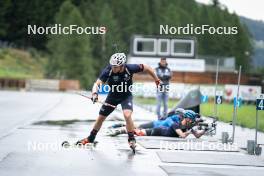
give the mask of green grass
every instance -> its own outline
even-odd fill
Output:
[[[256,116],[256,106],[254,105],[242,105],[242,106],[238,108],[237,123],[237,125],[239,125],[243,127],[251,128],[255,128]],[[233,104],[231,103],[223,103],[225,104],[218,105],[218,116],[220,121],[228,122],[232,122],[233,110]],[[201,104],[200,109],[202,115],[208,116],[212,116],[214,111],[214,104],[212,103],[203,103],[205,104]],[[156,103],[156,99],[152,98],[142,98],[136,97],[134,101],[140,104],[144,104],[155,105]],[[264,131],[264,111],[259,111],[259,129],[260,131]],[[178,100],[169,100],[168,104],[169,108],[172,108],[177,104]]]
[[[43,78],[44,72],[44,65],[45,61],[43,58],[36,56],[32,56],[29,52],[21,50],[15,49],[0,49],[0,77],[3,78]]]

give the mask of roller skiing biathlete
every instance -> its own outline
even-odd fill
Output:
[[[156,75],[154,71],[150,66],[142,64],[126,64],[126,55],[123,53],[116,53],[111,56],[110,61],[110,65],[104,68],[101,74],[97,80],[94,84],[92,91],[92,100],[94,104],[98,99],[98,93],[99,87],[106,83],[107,83],[110,89],[109,93],[105,101],[105,103],[115,106],[121,103],[121,105],[126,123],[126,128],[128,136],[128,143],[130,147],[135,154],[136,140],[134,134],[134,125],[131,117],[133,110],[133,99],[131,91],[131,87],[133,83],[132,80],[133,74],[141,72],[145,72],[149,74],[154,80],[157,87],[158,88],[160,84],[160,80]],[[81,140],[77,141],[77,144],[85,145],[94,142],[97,134],[107,116],[113,112],[115,108],[104,104],[101,108],[99,112],[99,116],[97,118],[92,130],[91,131],[89,136]],[[119,91],[117,88],[121,86],[123,91]]]

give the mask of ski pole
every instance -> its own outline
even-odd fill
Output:
[[[111,108],[115,108],[118,107],[111,104],[110,104],[99,100],[95,101],[103,105],[113,107]],[[89,99],[92,100],[92,97],[87,96],[80,93],[76,93],[79,95]]]

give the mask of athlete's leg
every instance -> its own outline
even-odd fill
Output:
[[[155,121],[151,121],[151,122],[144,123],[139,125],[138,128],[143,129],[153,128],[154,127],[154,123],[153,122]]]
[[[169,128],[161,127],[156,127],[158,128],[153,128],[150,134],[150,136],[158,136],[173,137],[178,137],[173,129]]]
[[[124,109],[126,110],[123,110],[124,117],[126,122],[126,128],[128,132],[133,132],[134,128],[134,123],[133,123],[131,115],[132,115],[132,111],[128,109]]]
[[[145,136],[146,134],[145,129],[149,129],[154,127],[153,121],[150,122],[146,123],[145,123],[138,126],[137,127],[134,123],[134,134],[138,136]],[[112,129],[110,132],[111,132],[110,135],[111,136],[116,136],[122,134],[127,134],[127,130],[126,127],[118,127],[120,128],[115,128],[115,130]]]
[[[158,119],[161,117],[160,110],[161,108],[162,94],[161,92],[157,91],[157,104],[156,111]]]
[[[162,128],[158,127],[157,128],[153,128],[148,131],[147,132],[148,135],[151,136],[162,136]]]
[[[134,124],[134,128],[136,129],[137,128],[143,129],[152,128],[154,127],[153,121],[152,121],[150,122],[149,122],[141,124]],[[107,128],[115,128],[113,129],[118,128],[125,127],[126,125],[122,123],[116,123],[118,124],[114,124],[111,126]]]
[[[165,92],[163,94],[163,100],[164,106],[163,117],[166,117],[167,116],[168,106],[168,94],[169,93]]]
[[[100,110],[98,118],[97,118],[92,130],[91,131],[89,136],[88,137],[81,140],[76,143],[80,143],[83,144],[90,143],[94,142],[95,139],[97,134],[101,127],[103,123],[107,116],[113,112],[114,108],[109,106],[103,105],[102,106]],[[114,100],[113,101],[111,97],[107,97],[106,101],[104,101],[110,104],[117,105],[117,104]]]
[[[99,131],[103,123],[106,118],[107,117],[103,115],[99,115],[98,118],[97,118],[92,130],[90,133],[90,135],[88,137],[89,142],[94,142],[95,139],[98,131]]]
[[[126,123],[126,127],[128,136],[128,140],[129,142],[133,140],[134,141],[135,141],[134,134],[134,124],[132,120],[132,119],[131,115],[132,117],[133,107],[133,99],[132,95],[130,96],[128,96],[125,100],[121,102],[122,110],[123,108],[123,113]]]
[[[135,130],[135,134],[138,136],[162,136],[161,128],[157,127],[157,128],[140,129]]]
[[[93,129],[97,130],[98,131],[99,131],[103,123],[106,118],[106,116],[101,115],[100,114],[96,120],[95,125],[94,123]]]

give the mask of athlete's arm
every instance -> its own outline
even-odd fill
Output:
[[[92,90],[92,94],[97,94],[98,90],[99,90],[99,86],[102,86],[103,82],[99,79],[97,79],[93,86]]]
[[[201,130],[197,131],[193,130],[191,131],[193,135],[197,138],[199,138],[203,135],[205,134],[205,130]]]
[[[159,79],[155,73],[155,72],[150,66],[143,64],[144,68],[144,70],[143,71],[149,74],[155,81],[159,81]]]
[[[176,133],[180,136],[178,137],[185,138],[190,134],[192,133],[189,131],[184,132],[180,129],[176,129],[176,131],[175,129]]]
[[[99,86],[102,86],[103,82],[99,79],[97,79],[97,80],[94,84],[92,90],[92,98],[91,99],[94,104],[97,100],[98,102],[98,94]]]

